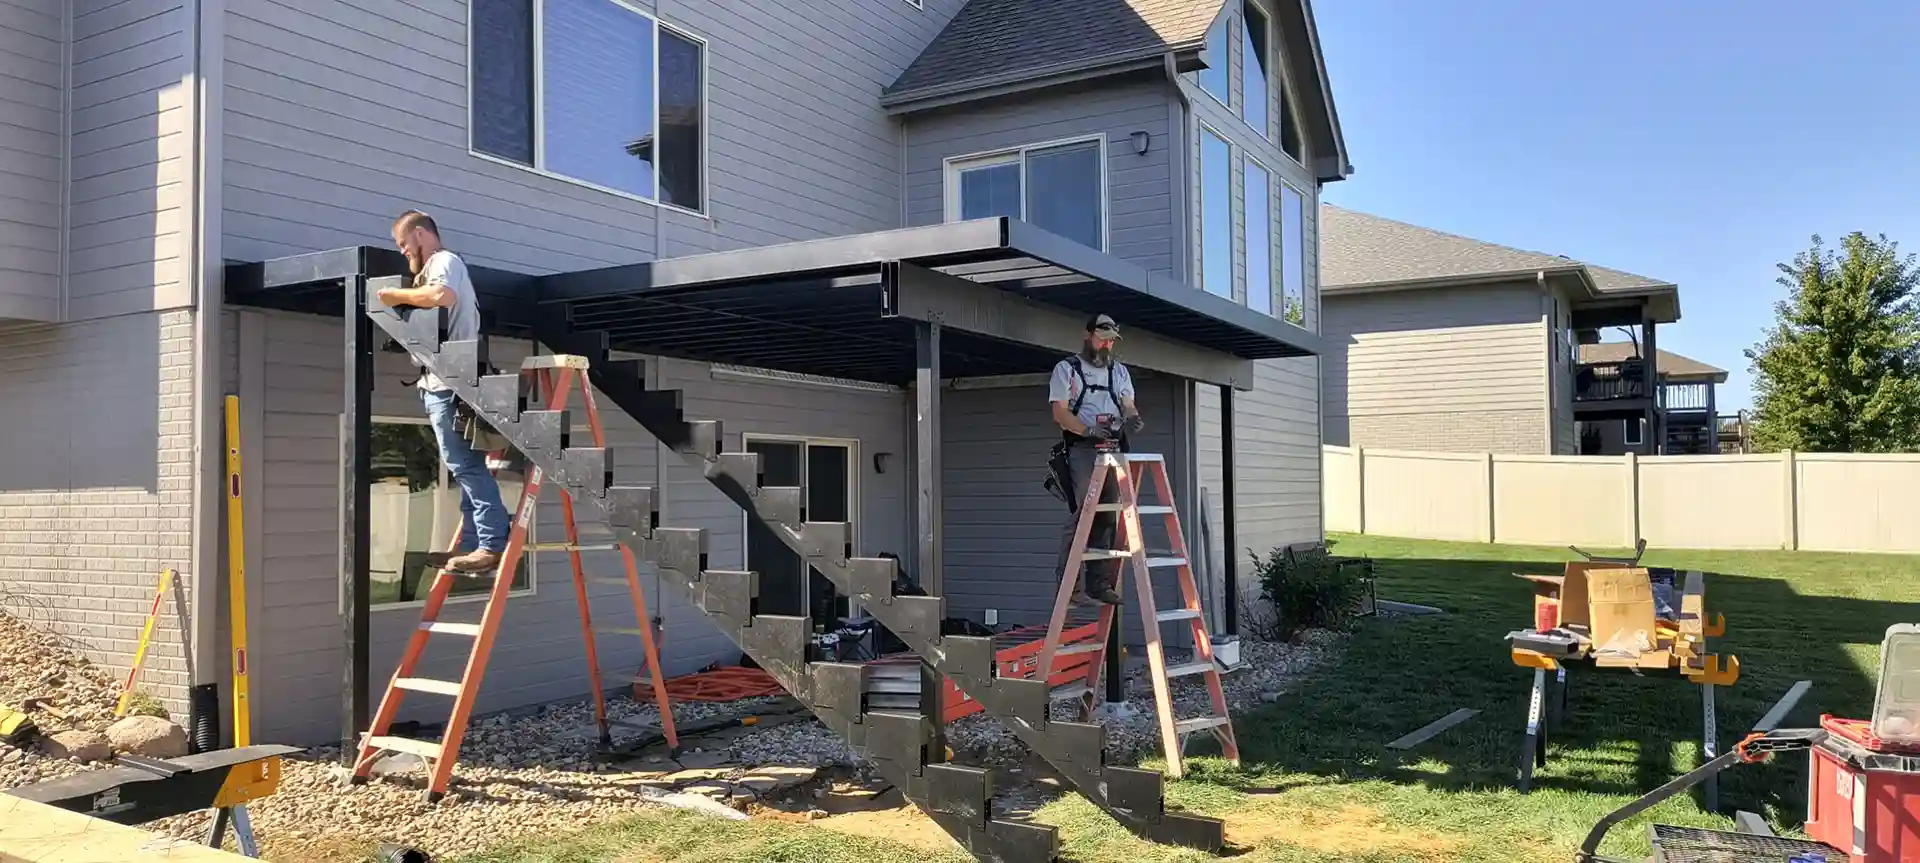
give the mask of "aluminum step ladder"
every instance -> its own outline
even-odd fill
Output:
[[[535,544],[527,542],[546,478],[541,468],[528,460],[528,473],[500,564],[491,574],[457,574],[443,567],[436,572],[419,620],[367,733],[362,736],[352,776],[355,784],[367,781],[373,765],[385,751],[418,754],[429,766],[428,801],[437,801],[446,793],[511,590],[514,573],[528,551],[565,551],[569,554],[601,747],[611,747],[612,737],[587,589],[589,581],[626,584],[639,627],[610,631],[640,636],[646,665],[633,684],[649,685],[661,718],[661,729],[670,747],[678,748],[677,735],[662,675],[654,626],[640,582],[634,552],[623,543],[583,544],[576,522],[572,495],[562,483],[559,494],[567,536],[565,543]],[[576,383],[581,390],[595,448],[605,451],[605,435],[591,387],[586,384],[587,360],[578,356],[544,355],[527,358],[518,377],[518,399],[523,406],[547,393],[547,409],[564,418],[568,398]],[[431,741],[393,735],[392,727],[407,692],[419,692],[453,697],[454,704],[440,740]],[[415,675],[424,650],[433,634],[474,638],[462,676],[458,681],[431,679]],[[479,623],[441,622],[438,616],[456,578],[492,578],[491,590]],[[582,551],[619,549],[625,568],[624,578],[589,578],[583,569]],[[458,546],[461,531],[457,527],[449,550]],[[489,456],[490,468],[499,465],[496,454]]]
[[[1063,647],[1059,644],[1079,578],[1090,561],[1126,560],[1134,576],[1161,741],[1170,778],[1183,776],[1185,743],[1194,733],[1208,732],[1218,740],[1227,759],[1238,766],[1239,755],[1219,669],[1214,661],[1201,601],[1163,455],[1120,452],[1110,445],[1101,447],[1084,498],[1078,503],[1079,521],[1059,587],[1038,667],[1050,668],[1055,655],[1094,653],[1084,681],[1053,689],[1052,701],[1078,700],[1084,721],[1091,721],[1098,702],[1099,680],[1121,607],[1101,603],[1096,637],[1080,644]],[[1202,676],[1210,693],[1210,712],[1198,716],[1178,717],[1170,691],[1170,679]],[[1169,623],[1186,625],[1194,646],[1194,656],[1187,662],[1171,666],[1166,659],[1161,627]],[[1155,599],[1152,571],[1169,568],[1175,570],[1182,599],[1173,607],[1160,609]],[[1140,516],[1163,516],[1171,548],[1166,555],[1148,555]],[[1089,548],[1089,542],[1096,515],[1109,513],[1117,519],[1114,549]],[[1157,504],[1144,505],[1139,502],[1141,486],[1151,479]],[[1124,596],[1125,573],[1115,580],[1114,591]]]

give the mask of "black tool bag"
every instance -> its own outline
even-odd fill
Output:
[[[1071,474],[1070,446],[1065,440],[1054,444],[1051,449],[1043,485],[1047,492],[1067,505],[1070,512],[1077,513],[1078,501],[1072,493],[1073,485]]]

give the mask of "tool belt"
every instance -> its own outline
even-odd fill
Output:
[[[512,441],[501,434],[485,420],[466,400],[455,398],[455,428],[474,450],[484,453],[492,453],[512,449]],[[488,375],[500,374],[498,368],[488,363],[481,374]]]

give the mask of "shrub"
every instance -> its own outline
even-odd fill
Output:
[[[1296,550],[1289,554],[1285,547],[1276,547],[1263,559],[1257,554],[1252,555],[1256,577],[1260,585],[1260,601],[1267,607],[1248,617],[1255,635],[1272,640],[1290,640],[1302,630],[1314,628],[1335,629],[1344,627],[1359,613],[1366,588],[1364,568],[1354,565],[1342,565],[1324,548]]]

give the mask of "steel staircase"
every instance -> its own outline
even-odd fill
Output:
[[[1058,835],[1052,826],[993,818],[990,771],[941,762],[941,753],[930,752],[931,724],[919,711],[865,709],[865,665],[809,661],[810,621],[804,617],[754,613],[757,585],[754,573],[707,569],[705,530],[661,527],[655,492],[649,487],[613,484],[608,449],[572,445],[565,411],[527,411],[519,374],[487,375],[486,340],[442,342],[442,314],[384,307],[375,297],[380,288],[402,286],[400,276],[368,280],[368,314],[382,330],[412,352],[540,469],[575,495],[581,521],[601,520],[664,575],[683,583],[710,620],[975,856],[983,860],[1025,863],[1055,859]],[[945,603],[940,597],[892,595],[896,563],[891,559],[850,557],[847,523],[801,522],[801,488],[760,486],[757,454],[724,452],[720,422],[686,419],[679,390],[648,390],[640,361],[611,359],[605,333],[573,330],[556,322],[544,326],[539,339],[557,353],[584,356],[593,387],[702,472],[721,491],[749,514],[748,530],[766,532],[797,552],[847,596],[857,597],[870,613],[1052,765],[1082,793],[1133,832],[1155,841],[1215,851],[1225,843],[1221,820],[1165,810],[1160,772],[1105,765],[1105,729],[1098,724],[1051,721],[1046,681],[996,678],[994,638],[940,635]]]

